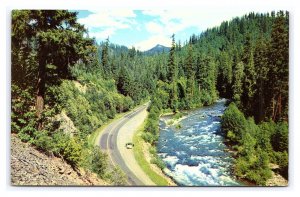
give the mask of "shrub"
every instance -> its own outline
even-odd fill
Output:
[[[37,131],[36,134],[35,138],[33,142],[34,145],[40,150],[42,150],[48,153],[52,152],[54,145],[52,138],[49,136],[47,131]]]
[[[222,128],[225,133],[225,136],[227,136],[229,131],[231,131],[231,133],[229,135],[231,142],[236,143],[238,143],[242,138],[243,132],[244,134],[246,123],[247,125],[246,120],[242,112],[238,110],[238,109],[234,103],[231,103],[227,109],[226,110],[222,117]]]
[[[167,125],[171,125],[174,124],[174,120],[172,119],[167,121]]]
[[[183,126],[179,123],[177,124],[176,124],[175,128],[177,129],[181,129],[182,127]]]
[[[91,171],[97,174],[100,178],[104,178],[106,170],[107,170],[108,166],[107,154],[103,153],[98,146],[95,146],[92,150],[91,154],[90,155],[90,167]]]
[[[155,139],[155,137],[153,136],[154,135],[148,132],[144,132],[142,135],[143,140],[144,140],[149,143],[152,144],[153,144],[153,143]]]
[[[11,114],[11,130],[13,133],[17,133],[20,139],[25,142],[33,140],[35,131],[36,131],[36,117],[34,109],[32,106],[34,106],[34,100],[33,96],[32,89],[22,89],[16,85],[12,85],[11,89],[12,93]]]
[[[179,112],[180,113],[176,113],[173,117],[173,119],[178,119],[182,117],[183,115],[183,114]]]
[[[157,150],[156,147],[152,146],[149,148],[149,150],[150,154],[155,155],[157,154]]]
[[[53,145],[52,150],[54,154],[61,156],[68,162],[72,165],[77,167],[81,160],[81,156],[83,151],[83,144],[73,137],[68,136],[70,135],[65,134],[62,132],[58,132],[54,134],[52,139]]]
[[[166,166],[164,162],[163,162],[161,158],[160,159],[157,155],[153,157],[150,161],[150,163],[152,163],[156,165],[161,169],[163,170]]]
[[[287,180],[288,178],[288,165],[289,159],[288,154],[285,150],[284,152],[275,152],[273,153],[275,162],[276,163],[278,164],[280,168],[279,170],[280,174],[284,176]]]
[[[265,185],[266,181],[271,177],[271,171],[269,167],[269,163],[268,154],[260,149],[259,147],[254,153],[239,157],[236,161],[235,166],[235,172],[238,177],[245,178],[249,180],[253,181],[259,185]]]
[[[271,122],[263,122],[259,125],[260,131],[259,133],[258,131],[256,137],[258,145],[259,146],[264,150],[266,150],[269,154],[271,157],[273,149],[271,142],[271,137],[275,131],[276,125],[273,121],[269,121]]]
[[[121,186],[126,185],[127,179],[126,174],[118,167],[114,167],[111,171],[111,172],[106,175],[106,179],[110,180],[113,184],[117,186]]]
[[[282,152],[287,151],[288,153],[288,123],[286,122],[280,122],[276,124],[278,125],[277,126],[273,135],[272,136],[272,144],[274,151],[277,151]]]
[[[145,126],[145,131],[151,133],[153,135],[158,135],[159,129],[158,120],[156,120],[148,118]]]

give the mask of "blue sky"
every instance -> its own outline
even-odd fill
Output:
[[[78,14],[78,22],[84,25],[88,29],[90,37],[95,37],[98,43],[109,37],[110,42],[129,47],[133,46],[142,51],[147,50],[153,47],[157,44],[161,44],[167,46],[171,46],[171,41],[170,37],[174,32],[176,41],[180,40],[182,43],[187,40],[193,33],[197,35],[208,28],[220,25],[221,22],[225,20],[229,20],[237,16],[241,16],[251,11],[260,12],[266,12],[266,10],[259,10],[257,7],[256,10],[239,9],[229,8],[227,9],[223,7],[222,9],[216,9],[212,10],[203,8],[192,9],[162,10],[136,10],[124,9],[102,10],[77,10]]]

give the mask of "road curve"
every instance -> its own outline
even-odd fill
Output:
[[[127,176],[128,184],[136,186],[155,185],[144,172],[140,167],[135,159],[134,154],[132,149],[126,149],[125,144],[128,142],[132,142],[132,140],[134,133],[137,129],[143,122],[147,116],[147,110],[148,104],[146,104],[125,115],[121,118],[113,122],[107,126],[105,130],[101,134],[100,139],[98,143],[101,149],[105,151],[108,155],[111,164],[115,166],[119,166],[122,170]]]

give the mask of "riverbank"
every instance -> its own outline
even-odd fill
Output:
[[[173,126],[179,129],[180,128],[181,128],[180,122],[188,117],[188,113],[185,111],[181,112],[175,113],[172,112],[164,113],[160,115],[160,120],[164,122],[165,124],[169,126]]]
[[[227,142],[227,146],[232,148],[235,152],[234,172],[237,177],[254,182],[256,186],[286,186],[287,182],[279,174],[279,173],[287,177],[288,157],[287,151],[288,133],[288,122],[280,122],[276,123],[272,121],[266,122],[255,123],[253,119],[245,116],[241,110],[239,110],[235,103],[231,103],[222,116],[222,131]]]
[[[166,175],[164,173],[158,166],[150,162],[153,158],[153,157],[150,152],[151,146],[148,142],[147,144],[142,137],[142,134],[144,130],[145,122],[144,122],[134,135],[133,139],[134,147],[134,155],[138,163],[143,170],[154,183],[159,186],[176,186],[176,185],[173,180]]]
[[[287,180],[281,175],[277,172],[276,172],[279,168],[279,166],[275,164],[270,163],[269,165],[272,172],[271,178],[269,178],[266,182],[265,186],[288,186],[288,180]],[[238,151],[233,149],[231,143],[227,141],[225,141],[225,145],[229,148],[226,151],[232,154],[235,159],[237,159],[237,157]],[[238,180],[246,186],[258,186],[257,184],[252,181],[245,179],[241,178],[237,178]]]

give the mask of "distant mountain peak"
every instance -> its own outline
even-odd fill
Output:
[[[155,48],[161,48],[166,47],[160,44],[158,44],[153,48],[157,47]]]
[[[146,51],[145,50],[145,54],[150,55],[156,54],[164,52],[169,52],[170,48],[171,47],[167,47],[165,46],[160,44],[156,44],[154,47]]]

